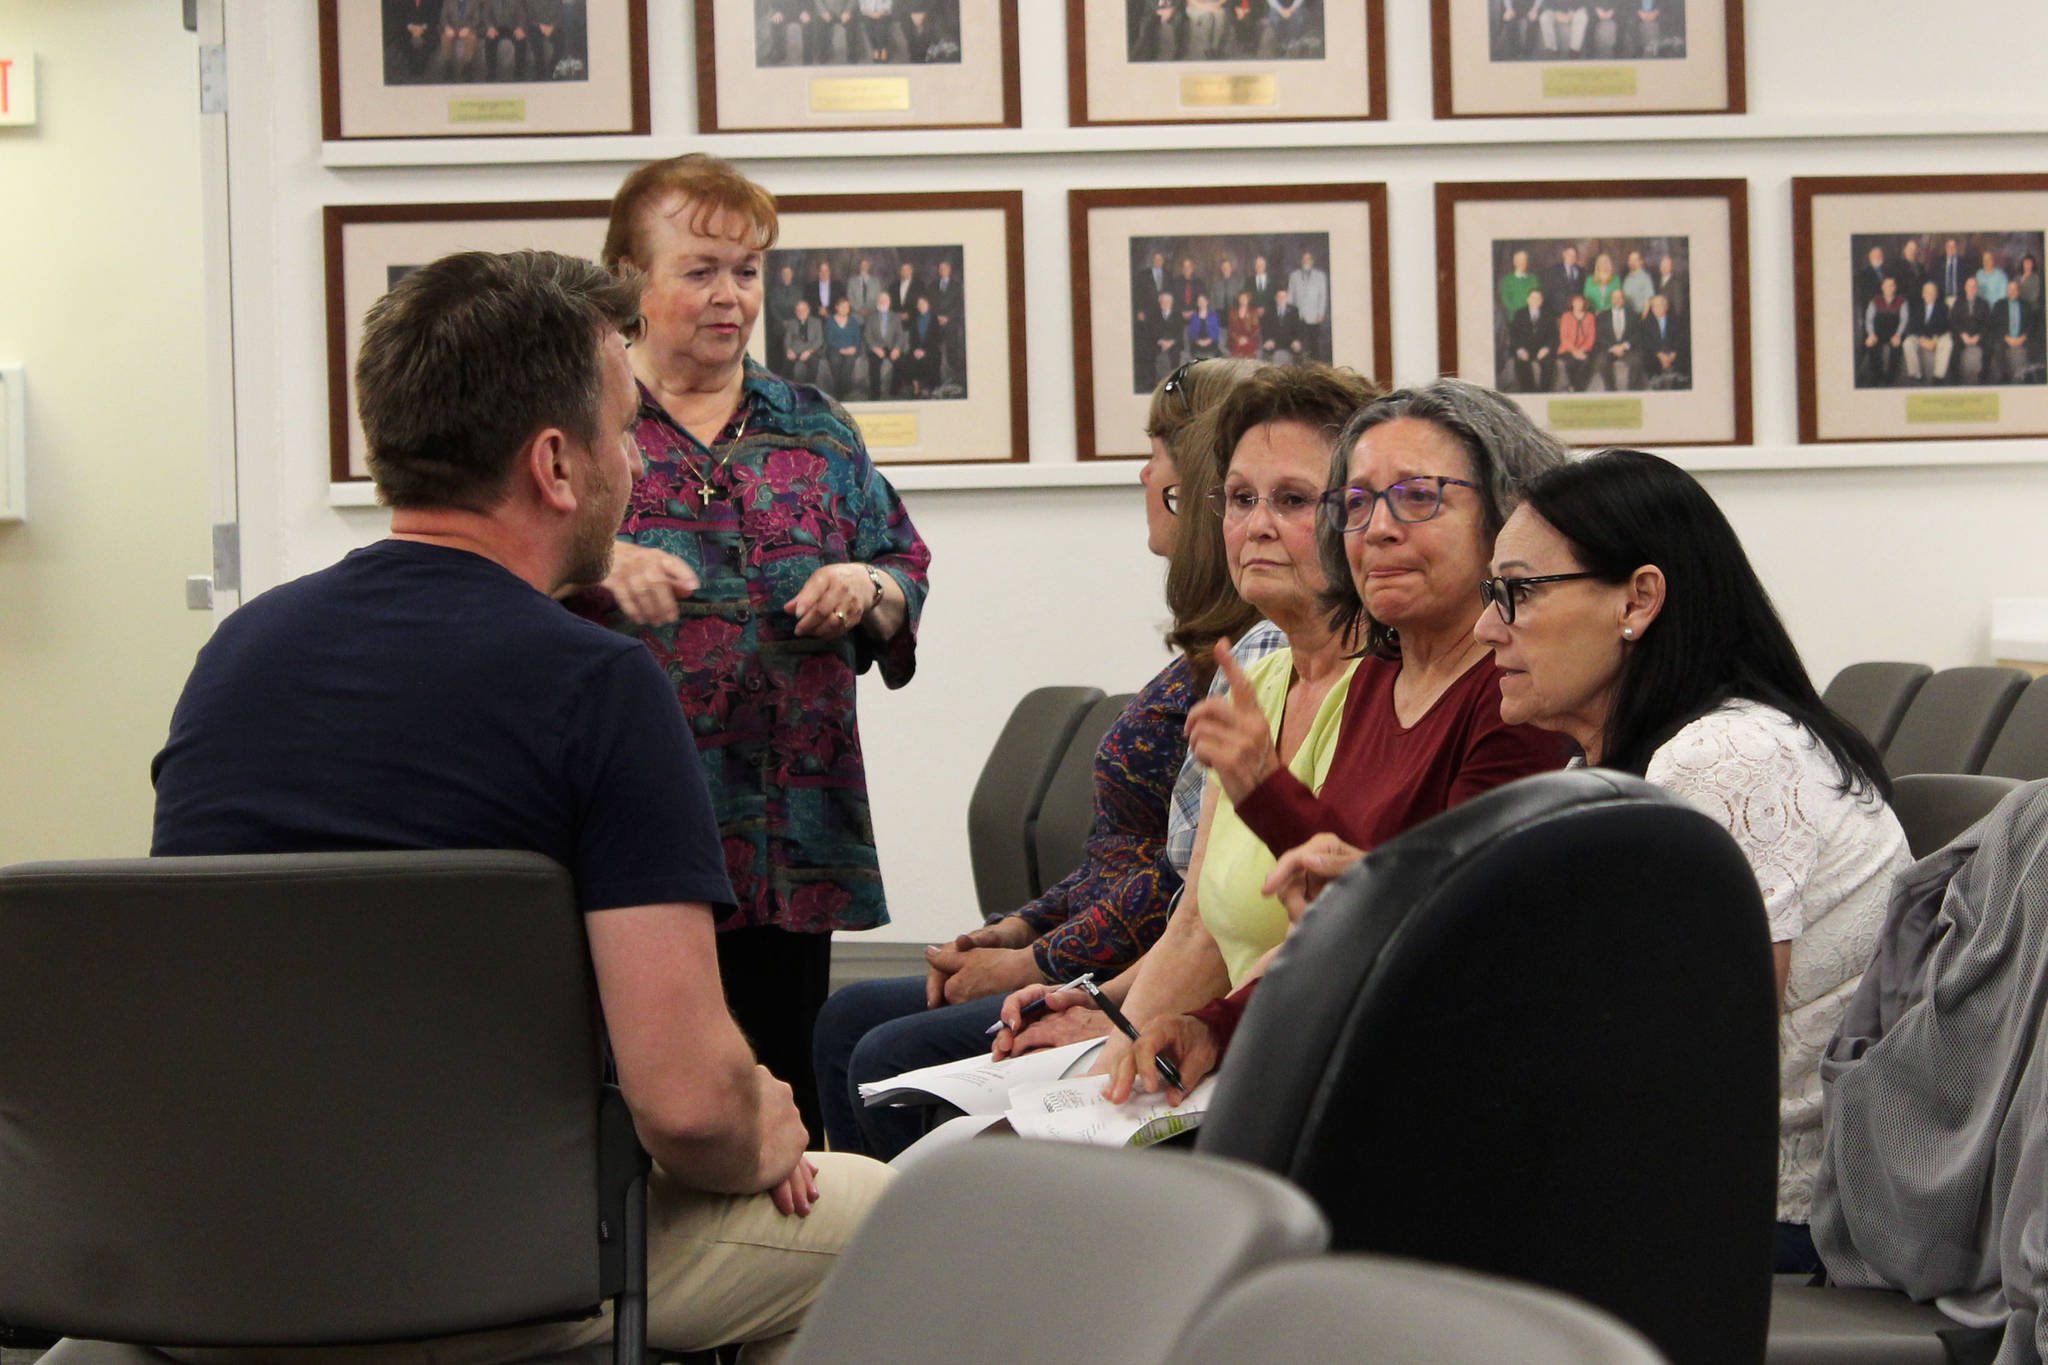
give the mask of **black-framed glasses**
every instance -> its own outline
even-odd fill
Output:
[[[1504,624],[1511,625],[1515,623],[1518,604],[1527,598],[1527,590],[1536,585],[1592,578],[1599,576],[1589,571],[1525,577],[1511,577],[1499,576],[1480,581],[1479,590],[1482,601],[1496,609]]]
[[[1166,512],[1170,515],[1178,515],[1180,500],[1181,486],[1177,483],[1164,486],[1160,491],[1160,498]]]
[[[1472,481],[1446,476],[1415,476],[1394,483],[1382,490],[1353,486],[1328,490],[1320,498],[1325,519],[1333,529],[1349,535],[1366,529],[1378,504],[1383,500],[1394,520],[1409,523],[1423,522],[1434,518],[1442,509],[1444,487],[1454,485],[1477,488]]]
[[[1170,374],[1161,386],[1161,392],[1165,394],[1176,394],[1179,398],[1184,416],[1193,416],[1192,398],[1186,383],[1187,378],[1199,361],[1189,361],[1181,365]]]
[[[1249,518],[1261,503],[1267,504],[1275,518],[1282,521],[1297,521],[1312,515],[1317,501],[1317,494],[1302,490],[1282,488],[1262,497],[1246,486],[1212,488],[1207,495],[1208,502],[1225,521],[1236,522]]]

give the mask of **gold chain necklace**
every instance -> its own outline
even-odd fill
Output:
[[[739,427],[730,441],[726,443],[723,458],[717,458],[702,472],[690,471],[700,487],[700,505],[709,502],[713,491],[711,479],[727,469],[751,419],[752,411],[751,404],[742,416]]]

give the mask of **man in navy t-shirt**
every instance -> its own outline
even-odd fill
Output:
[[[713,937],[713,910],[733,897],[692,739],[660,668],[638,643],[569,614],[549,594],[603,576],[640,459],[632,440],[639,399],[625,349],[639,310],[639,284],[563,256],[526,252],[454,255],[409,275],[367,315],[356,376],[370,469],[392,514],[392,535],[328,568],[261,594],[228,618],[200,654],[153,768],[157,799],[153,853],[163,855],[406,848],[538,850],[567,866],[575,880],[621,1086],[657,1168],[650,1182],[649,1342],[676,1351],[746,1340],[772,1349],[793,1331],[841,1247],[885,1182],[887,1169],[853,1156],[811,1154],[788,1087],[759,1066],[723,1004]],[[510,1359],[603,1339],[608,1318],[507,1332],[464,1343],[464,1359]]]

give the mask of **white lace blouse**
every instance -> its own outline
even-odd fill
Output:
[[[1689,723],[1653,754],[1646,779],[1679,795],[1730,831],[1756,874],[1774,943],[1791,943],[1791,961],[1780,1020],[1780,1110],[1778,1218],[1790,1222],[1807,1223],[1822,1146],[1820,1058],[1872,956],[1893,880],[1911,861],[1903,831],[1889,807],[1871,792],[1846,796],[1836,764],[1814,736],[1784,713],[1755,701],[1733,700]]]

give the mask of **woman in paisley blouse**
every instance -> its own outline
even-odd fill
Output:
[[[924,1112],[861,1106],[858,1084],[983,1052],[1005,991],[1029,982],[1062,981],[1084,971],[1113,972],[1132,962],[1161,933],[1180,885],[1188,854],[1170,847],[1175,791],[1185,767],[1184,715],[1211,680],[1213,641],[1252,630],[1258,614],[1232,589],[1223,556],[1220,519],[1206,499],[1208,466],[1181,454],[1198,442],[1202,420],[1253,368],[1225,360],[1184,364],[1154,391],[1147,428],[1153,453],[1138,475],[1144,490],[1148,550],[1169,559],[1168,598],[1174,615],[1173,660],[1137,693],[1105,734],[1096,753],[1094,818],[1082,865],[1035,900],[927,952],[926,976],[853,983],[832,996],[819,1016],[813,1055],[831,1148],[890,1159],[924,1131]],[[1198,810],[1200,772],[1193,768],[1194,798],[1183,805]]]
[[[642,639],[672,680],[697,742],[739,904],[718,925],[720,969],[731,1011],[767,1066],[793,1088],[812,1134],[820,1131],[809,1049],[815,1014],[827,995],[831,934],[887,922],[855,716],[855,675],[875,665],[890,688],[909,682],[930,554],[843,408],[813,387],[784,381],[745,354],[763,299],[763,256],[778,234],[774,197],[715,157],[691,154],[647,165],[630,174],[613,200],[603,262],[645,273],[644,333],[629,351],[642,398],[637,435],[647,466],[629,502],[611,575],[572,605]]]

